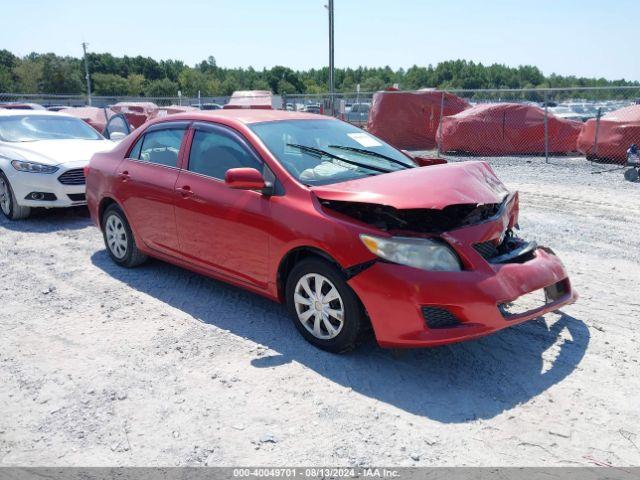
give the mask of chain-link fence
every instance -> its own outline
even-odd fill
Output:
[[[337,93],[332,98],[328,95],[288,95],[283,101],[287,110],[304,111],[333,115],[366,129],[397,147],[410,150],[422,150],[438,156],[476,156],[480,157],[509,156],[544,156],[547,160],[551,157],[580,156],[603,161],[623,162],[631,145],[640,145],[640,87],[586,88],[565,89],[434,90],[369,92],[363,93]]]
[[[159,108],[174,105],[202,108],[218,108],[222,105],[237,108],[280,108],[292,111],[302,111],[335,116],[367,130],[401,149],[427,151],[430,155],[447,157],[544,156],[548,161],[550,157],[582,156],[603,161],[624,162],[629,148],[633,145],[640,145],[640,87],[586,88],[563,89],[434,90],[337,93],[332,96],[328,94],[303,94],[276,96],[266,92],[245,92],[235,97],[152,97],[92,96],[92,105],[104,107],[121,102],[154,102]],[[82,95],[22,94],[0,94],[0,103],[35,103],[46,107],[87,105],[87,97]]]

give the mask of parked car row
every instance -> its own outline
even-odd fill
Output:
[[[576,297],[560,259],[551,250],[518,237],[518,194],[508,191],[485,162],[443,163],[409,155],[345,121],[304,112],[239,109],[203,112],[191,111],[158,117],[147,122],[118,143],[107,140],[82,121],[65,113],[21,110],[0,110],[0,203],[5,217],[14,220],[26,217],[31,207],[78,205],[86,201],[94,224],[101,230],[109,257],[119,266],[132,268],[154,257],[233,284],[287,305],[295,328],[313,345],[336,353],[352,349],[366,331],[372,329],[379,344],[386,347],[428,347],[475,338],[532,319],[574,301]]]

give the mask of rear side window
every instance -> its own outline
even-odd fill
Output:
[[[147,162],[170,167],[176,167],[178,162],[178,156],[183,137],[185,132],[185,128],[173,128],[175,129],[157,130],[146,133],[135,145],[130,154],[130,158],[136,159]]]
[[[243,145],[230,134],[222,131],[218,132],[197,130],[193,139],[189,159],[189,171],[222,180],[225,176],[226,171],[232,168],[250,167],[261,170],[262,166],[260,161]]]

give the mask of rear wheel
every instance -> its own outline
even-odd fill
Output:
[[[129,268],[132,268],[145,262],[149,258],[138,249],[130,227],[124,214],[118,205],[112,203],[105,211],[102,218],[102,226],[104,241],[108,252],[113,261],[119,265]]]
[[[0,173],[0,209],[2,212],[8,219],[13,220],[25,219],[29,216],[31,211],[30,207],[22,206],[18,204],[12,188],[7,178],[2,171]]]
[[[295,326],[305,339],[319,348],[336,353],[346,352],[354,348],[359,340],[364,322],[364,315],[359,301],[356,295],[346,282],[342,273],[335,267],[324,260],[314,258],[303,260],[294,267],[287,280],[286,291],[287,306]]]

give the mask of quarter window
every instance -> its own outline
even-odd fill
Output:
[[[229,169],[247,167],[261,170],[262,166],[260,161],[249,150],[230,134],[223,131],[219,132],[196,130],[192,143],[189,159],[189,171],[222,180]]]

